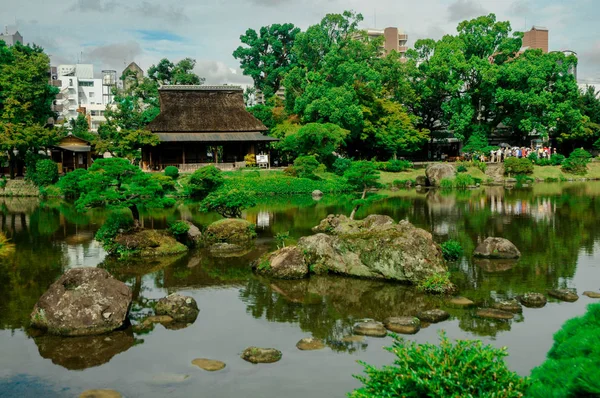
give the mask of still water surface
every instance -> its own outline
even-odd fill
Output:
[[[575,303],[563,303],[551,299],[543,309],[524,309],[524,313],[508,323],[474,318],[471,310],[448,308],[441,298],[419,294],[411,287],[376,281],[329,276],[314,277],[300,281],[272,281],[254,276],[247,265],[275,245],[274,234],[289,231],[293,239],[311,233],[310,229],[329,213],[350,213],[349,198],[326,196],[318,203],[307,197],[269,199],[243,216],[257,224],[257,247],[240,258],[213,258],[202,250],[179,257],[126,264],[110,261],[92,236],[108,215],[99,211],[81,215],[68,202],[19,199],[0,199],[0,227],[15,245],[15,251],[0,258],[0,397],[76,397],[85,389],[113,388],[127,397],[307,397],[340,397],[360,384],[351,376],[362,371],[356,360],[377,364],[390,364],[394,358],[381,348],[391,344],[391,338],[368,338],[362,343],[344,343],[341,338],[350,334],[355,321],[366,317],[381,320],[388,316],[414,315],[417,311],[439,307],[452,313],[451,320],[422,329],[417,335],[406,337],[419,342],[435,342],[441,328],[452,338],[478,338],[499,347],[508,346],[508,366],[524,375],[543,361],[556,331],[566,319],[583,314],[593,300],[583,296]],[[516,243],[524,256],[516,264],[476,263],[468,256],[450,265],[453,280],[460,288],[460,293],[482,306],[529,291],[545,292],[550,288],[569,287],[581,292],[600,289],[600,183],[542,184],[523,189],[483,188],[479,190],[452,193],[399,191],[359,212],[358,218],[377,213],[407,220],[433,233],[438,242],[456,238],[470,254],[479,240],[488,236],[502,236]],[[67,339],[41,335],[27,328],[29,314],[38,298],[66,269],[79,266],[102,266],[132,287],[134,295],[133,316],[147,314],[150,301],[175,292],[195,297],[201,311],[194,325],[172,331],[158,324],[148,333],[133,333],[132,328],[105,336]],[[219,217],[199,213],[194,203],[144,216],[145,227],[164,228],[171,220],[188,219],[203,227]],[[253,365],[239,359],[240,352],[250,345],[279,348],[284,358],[276,364]],[[211,358],[226,362],[227,367],[218,373],[205,372],[190,364],[194,358]],[[329,347],[320,351],[299,351],[294,344],[308,335],[324,339]]]

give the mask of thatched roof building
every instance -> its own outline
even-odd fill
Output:
[[[208,163],[232,163],[241,162],[247,153],[256,153],[256,145],[263,144],[277,140],[264,134],[267,130],[263,123],[245,110],[242,88],[231,86],[164,86],[159,89],[160,103],[160,113],[148,126],[149,130],[156,134],[161,142],[160,146],[144,148],[143,160],[150,169],[161,169],[168,165],[175,165],[181,169],[188,169]]]

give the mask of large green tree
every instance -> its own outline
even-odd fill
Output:
[[[196,64],[196,60],[189,58],[185,58],[176,63],[174,63],[163,57],[158,64],[150,66],[148,73],[149,78],[161,85],[199,85],[204,83],[205,79],[197,75],[193,70]]]

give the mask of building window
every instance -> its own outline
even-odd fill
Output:
[[[90,98],[94,97],[94,92],[90,92],[89,95]]]
[[[94,82],[92,81],[79,81],[79,86],[86,87],[94,87]]]
[[[69,79],[69,86],[71,86],[72,88],[73,84],[73,79]]]

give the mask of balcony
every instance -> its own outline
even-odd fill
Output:
[[[408,39],[408,35],[406,34],[398,34],[398,40],[401,41],[407,41]]]
[[[398,48],[398,52],[402,53],[406,53],[408,49],[408,47],[406,46],[399,46]]]

